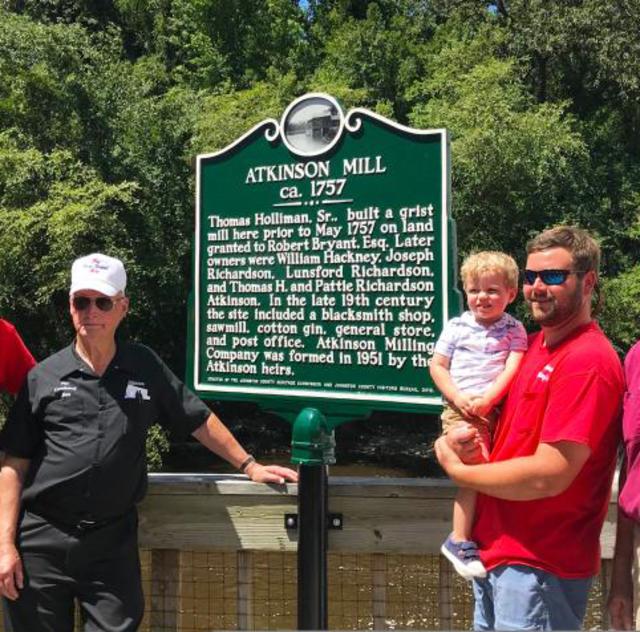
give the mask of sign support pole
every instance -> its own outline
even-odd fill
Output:
[[[298,630],[328,630],[327,566],[328,522],[328,464],[335,462],[334,450],[335,443],[333,430],[321,412],[314,408],[306,408],[295,419],[292,431],[292,462],[299,464],[298,505]]]
[[[299,470],[298,505],[299,522],[298,530],[298,630],[328,630],[327,599],[327,551],[328,489],[328,465],[307,465],[301,464]]]

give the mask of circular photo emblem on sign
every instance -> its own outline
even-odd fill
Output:
[[[303,156],[315,156],[324,153],[333,147],[340,138],[344,122],[343,112],[335,99],[326,94],[307,94],[291,103],[283,114],[281,125],[283,141],[288,148],[296,154]]]

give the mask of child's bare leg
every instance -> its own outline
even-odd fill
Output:
[[[466,579],[486,577],[486,570],[481,561],[476,544],[471,539],[471,534],[474,522],[477,495],[475,491],[467,488],[460,488],[454,501],[453,520],[453,530],[442,545],[440,551],[453,565],[455,570]],[[480,463],[488,461],[490,436],[487,427],[482,423],[466,423],[452,428],[447,434],[453,441],[464,442],[472,440],[478,449],[475,462]]]
[[[457,493],[454,503],[453,510],[453,528],[451,536],[454,541],[458,542],[471,540],[471,532],[473,527],[477,494],[475,491],[467,488],[460,488]]]
[[[476,494],[472,489],[461,488],[456,497],[454,505],[453,531],[441,546],[441,552],[453,565],[456,572],[466,579],[486,577],[486,570],[480,559],[477,547],[470,537],[474,519],[476,499]]]

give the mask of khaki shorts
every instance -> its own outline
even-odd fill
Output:
[[[476,428],[482,441],[487,455],[491,448],[491,440],[498,415],[497,409],[492,410],[487,419],[476,417],[468,419],[463,415],[461,411],[450,402],[446,402],[441,415],[442,427],[442,434],[445,434],[455,427],[460,424],[469,424]]]

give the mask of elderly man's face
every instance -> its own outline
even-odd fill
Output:
[[[129,303],[127,298],[123,296],[109,297],[99,292],[92,290],[78,290],[70,299],[70,312],[77,335],[91,340],[106,340],[113,339],[117,328],[127,312]]]

